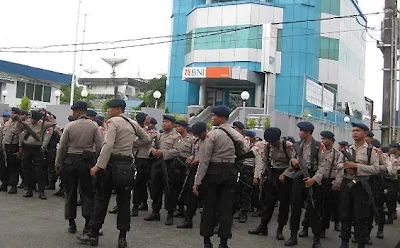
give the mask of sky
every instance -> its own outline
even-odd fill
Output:
[[[86,23],[85,42],[110,41],[170,35],[171,31],[171,24],[172,0],[82,0],[81,6],[78,37],[78,43],[83,42],[83,32],[86,14]],[[0,17],[0,47],[31,46],[39,46],[55,44],[75,44],[78,4],[79,0],[13,0],[11,1],[1,1],[0,6],[2,11]],[[124,49],[114,49],[106,51],[84,52],[81,61],[81,53],[77,54],[76,69],[76,76],[91,77],[82,70],[87,69],[99,71],[92,77],[107,77],[112,70],[101,58],[124,58],[128,60],[117,68],[117,77],[133,77],[152,78],[161,73],[167,73],[169,52],[169,43],[150,46],[143,46]],[[379,118],[382,112],[382,68],[383,62],[382,53],[376,47],[376,42],[368,36],[366,66],[366,80],[365,95],[375,101],[375,112]],[[0,53],[0,59],[24,64],[65,73],[73,73],[73,53],[42,54],[28,53]],[[358,0],[363,13],[382,11],[383,7],[383,0]],[[135,41],[112,44],[102,44],[86,48],[108,47],[145,44],[150,42],[165,41],[165,39]],[[379,27],[383,15],[368,16],[368,27],[378,27],[378,31],[369,31],[373,36],[379,39],[380,35]],[[73,50],[73,47],[65,47],[51,48],[57,50]]]

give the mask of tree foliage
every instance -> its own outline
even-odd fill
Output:
[[[65,85],[61,87],[61,91],[62,93],[60,97],[60,103],[63,104],[69,104],[70,102],[71,86],[69,85]],[[74,102],[82,100],[81,93],[84,88],[83,86],[75,86],[74,89],[74,98],[73,100]],[[91,102],[94,98],[94,96],[90,94],[89,93],[85,100],[88,104],[88,108],[94,108],[93,104]]]
[[[107,103],[113,99],[114,98],[109,98],[105,100],[102,104],[102,112],[105,114],[106,113],[108,108]]]
[[[158,108],[161,108],[165,106],[165,102],[166,84],[167,77],[165,76],[160,77],[162,78],[154,78],[149,81],[146,85],[144,92],[139,97],[144,103],[146,107],[154,107],[155,105],[155,100],[152,94],[156,91],[160,91],[161,95],[160,99],[158,99]]]
[[[30,111],[31,107],[31,100],[26,96],[24,96],[21,100],[21,102],[19,106],[20,109],[26,111]]]

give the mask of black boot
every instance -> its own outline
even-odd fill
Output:
[[[0,191],[5,192],[7,192],[8,189],[6,184],[2,184],[0,187]]]
[[[284,240],[283,231],[283,229],[284,225],[279,224],[277,229],[276,238],[278,240]]]
[[[326,230],[322,230],[320,234],[319,233],[319,238],[320,238],[324,239],[326,236]]]
[[[186,229],[193,228],[193,226],[192,217],[190,216],[186,216],[182,224],[178,225],[177,224],[177,228]]]
[[[86,244],[90,244],[92,246],[98,246],[98,235],[92,232],[89,234],[77,235],[76,238],[81,242]]]
[[[44,192],[45,191],[40,191],[39,194],[39,199],[44,200],[48,199],[47,198]]]
[[[318,237],[314,237],[313,244],[312,243],[312,248],[322,248],[322,246],[320,242],[320,238]]]
[[[261,223],[261,224],[256,227],[255,229],[251,230],[248,231],[248,234],[255,235],[260,235],[267,236],[268,234],[268,229],[266,224]]]
[[[340,248],[349,248],[349,242],[347,241],[342,241]]]
[[[355,236],[353,236],[353,238],[351,240],[352,243],[358,243],[358,242]]]
[[[241,223],[245,223],[247,220],[248,219],[247,212],[243,211],[242,211],[240,215],[239,222]]]
[[[134,217],[138,216],[139,211],[137,206],[133,206],[131,214],[132,217]]]
[[[303,230],[299,233],[299,237],[308,237],[308,227],[303,227]]]
[[[27,188],[27,186],[23,181],[21,184],[16,187],[19,188],[25,189],[26,186]]]
[[[367,239],[367,243],[368,245],[372,245],[373,244],[372,240],[370,236],[368,236]]]
[[[389,214],[387,221],[386,219],[386,223],[384,224],[393,224],[394,223],[394,219],[392,215],[391,217]]]
[[[154,212],[152,213],[148,216],[148,217],[143,220],[147,221],[160,221],[160,215],[157,211],[156,213]]]
[[[24,197],[33,197],[33,193],[32,190],[28,190],[23,196]]]
[[[235,213],[233,217],[233,219],[240,219],[240,212],[239,211]]]
[[[141,203],[138,209],[140,211],[147,211],[148,210],[148,206],[147,203]]]
[[[173,225],[173,220],[174,214],[170,212],[169,212],[167,216],[167,218],[165,224],[166,225],[168,226]]]
[[[174,217],[185,217],[185,212],[183,208],[178,208],[175,212],[173,216]]]
[[[118,243],[118,248],[126,248],[127,247],[127,243],[126,238],[119,238]]]
[[[62,197],[64,196],[64,190],[60,188],[60,189],[52,195]]]
[[[377,232],[377,236],[375,236],[379,239],[383,239],[384,237],[384,232],[383,234],[384,226],[383,224],[379,224]]]
[[[118,213],[118,205],[117,205],[112,208],[114,209],[109,210],[109,213],[114,214]]]
[[[261,211],[262,210],[258,209],[257,210],[253,212],[252,217],[261,217]]]
[[[8,194],[17,194],[17,187],[16,186],[12,186],[10,190],[9,189]]]
[[[77,229],[77,227],[75,221],[76,220],[69,220],[69,225],[68,232],[73,234],[76,233]]]
[[[49,184],[44,188],[47,190],[55,190],[56,189],[55,184],[55,182],[49,182]]]
[[[213,243],[212,245],[211,241],[209,237],[204,237],[204,248],[213,248]]]
[[[292,230],[290,239],[285,242],[284,245],[285,246],[294,246],[298,244],[297,237],[297,232],[293,232]]]
[[[334,229],[335,231],[340,232],[341,230],[341,226],[339,222],[335,222]]]
[[[223,238],[221,238],[220,241],[219,248],[229,248],[227,243],[227,239]]]

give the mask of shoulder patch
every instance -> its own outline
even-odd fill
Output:
[[[48,128],[46,131],[47,134],[51,132],[52,130],[52,128]]]
[[[325,145],[321,142],[320,145],[320,149],[322,153],[324,153],[326,149]]]

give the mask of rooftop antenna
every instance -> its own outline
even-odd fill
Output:
[[[115,54],[114,53],[114,58],[102,58],[102,60],[111,66],[111,74],[112,82],[114,85],[114,98],[117,99],[119,98],[118,91],[118,86],[115,82],[116,74],[116,67],[128,60],[124,58],[115,58]]]
[[[83,53],[85,38],[86,28],[87,14],[84,14],[84,23],[83,34],[82,39],[81,50],[80,65],[79,63],[80,69],[79,73],[79,77],[80,79],[82,74],[83,60]]]

